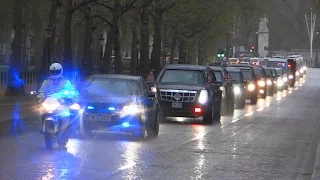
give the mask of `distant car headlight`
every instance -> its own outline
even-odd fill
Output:
[[[255,85],[253,84],[248,84],[248,90],[250,91],[254,91],[255,87]]]
[[[151,91],[155,93],[157,92],[157,89],[155,87],[151,87]]]
[[[279,87],[283,86],[284,82],[282,80],[278,80],[277,84]]]
[[[267,80],[267,85],[270,85],[268,86],[272,85],[272,81],[271,80]]]
[[[303,70],[306,71],[307,69],[307,67],[305,66],[303,66]]]
[[[127,105],[123,107],[123,113],[127,114],[131,114],[131,115],[140,113],[142,109],[141,106],[137,105],[133,104],[135,105]]]
[[[304,73],[304,70],[302,69],[301,68],[299,72],[301,73]]]
[[[260,87],[264,87],[266,85],[265,81],[261,80],[258,81],[258,86]]]
[[[235,86],[233,89],[234,93],[237,95],[241,93],[241,91],[240,87]]]
[[[289,75],[289,79],[293,79],[295,77],[293,75]]]
[[[207,103],[207,102],[209,98],[208,91],[206,90],[201,90],[199,96],[198,101],[200,104],[204,104]]]
[[[300,74],[297,70],[295,74],[297,76],[299,76]]]
[[[288,80],[288,78],[287,77],[283,77],[283,82],[287,82]]]

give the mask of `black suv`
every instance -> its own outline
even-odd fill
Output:
[[[273,96],[275,87],[276,85],[276,81],[275,81],[276,79],[275,72],[273,72],[271,67],[263,67],[266,73],[267,78],[266,82],[267,90],[267,96]]]
[[[218,81],[222,83],[222,85],[220,88],[222,92],[222,110],[221,108],[222,115],[232,115],[234,111],[234,96],[233,85],[231,81],[231,77],[227,70],[223,67],[210,66],[210,67],[214,72],[217,81]]]
[[[234,103],[235,108],[237,109],[241,109],[245,108],[245,91],[244,80],[242,72],[240,68],[234,67],[228,67],[226,69],[230,75],[232,79],[231,81],[233,85]]]
[[[185,117],[194,118],[203,117],[203,123],[210,124],[215,120],[219,120],[220,116],[222,93],[220,89],[221,83],[217,82],[214,73],[209,67],[192,65],[168,65],[163,68],[158,77],[154,88],[160,109],[162,118],[169,117]]]
[[[266,73],[263,67],[261,66],[244,65],[240,64],[235,64],[237,65],[230,65],[230,67],[244,67],[251,68],[253,71],[255,75],[255,79],[256,85],[258,92],[258,96],[259,94],[262,99],[265,99],[267,95],[266,93],[267,91],[267,78]]]

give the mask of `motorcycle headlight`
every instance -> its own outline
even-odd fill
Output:
[[[137,105],[127,105],[123,107],[123,113],[127,114],[131,114],[132,115],[140,113],[142,109],[141,106]]]
[[[237,95],[241,93],[241,91],[240,87],[237,87],[237,86],[233,88],[234,93]]]
[[[255,85],[253,84],[249,84],[248,86],[248,90],[251,91],[253,91],[255,89]]]
[[[209,98],[208,99],[209,94],[208,96],[208,91],[206,90],[201,90],[199,96],[198,101],[200,104],[204,104],[207,103],[207,102]]]
[[[258,86],[260,87],[264,87],[266,85],[265,81],[261,80],[259,81],[258,82]]]
[[[288,80],[288,78],[287,77],[283,77],[283,82],[287,82]]]
[[[46,111],[51,112],[56,110],[60,105],[60,104],[57,99],[49,97],[50,98],[45,99],[45,100],[42,104],[42,106]]]
[[[272,81],[271,80],[267,80],[267,85],[270,85],[268,86],[272,85]]]
[[[289,79],[293,79],[295,77],[293,75],[289,75]]]
[[[79,110],[80,109],[80,105],[76,103],[72,104],[69,108],[73,110]]]

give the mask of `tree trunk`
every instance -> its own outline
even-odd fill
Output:
[[[51,63],[55,62],[52,55],[54,51],[55,45],[56,30],[57,14],[58,8],[60,7],[58,4],[58,0],[54,0],[53,2],[52,0],[49,16],[49,22],[48,26],[51,27],[52,27],[52,33],[50,38],[49,41],[48,39],[48,37],[43,46],[43,56],[42,54],[40,73],[38,81],[38,86],[40,89],[40,86],[45,79],[47,79],[49,71],[49,67]]]
[[[157,76],[161,69],[160,59],[161,57],[161,46],[162,36],[161,31],[162,19],[161,4],[160,0],[155,0],[156,9],[155,10],[154,25],[153,44],[153,46],[151,58],[151,69],[154,69],[155,71],[154,73],[155,77]]]
[[[150,1],[148,0],[143,0],[142,4],[141,15],[141,41],[140,56],[139,71],[139,75],[143,76],[145,79],[148,75],[150,70],[149,51],[149,14],[148,9],[150,6]]]
[[[87,11],[85,14],[85,25],[84,44],[83,50],[82,69],[82,78],[85,78],[92,74],[92,70],[93,64],[92,57],[92,43],[93,39],[92,37],[93,31],[92,27],[93,25],[91,15],[91,10],[89,6],[87,9]]]
[[[174,34],[172,40],[170,52],[170,63],[173,64],[174,63],[175,51],[176,46],[177,42],[177,36],[178,35]]]
[[[72,17],[72,0],[67,0],[65,5],[66,7],[66,11],[64,25],[64,49],[63,56],[64,74],[65,74],[67,78],[71,78],[72,69],[73,65],[72,56],[72,43],[71,39],[72,35],[71,33]]]
[[[114,38],[114,45],[115,57],[114,61],[115,65],[115,72],[116,74],[120,74],[122,71],[121,72],[122,67],[122,63],[121,46],[120,29],[120,23],[121,9],[121,5],[119,1],[116,1],[115,6],[115,10],[113,14],[113,19],[114,33],[115,31]]]
[[[138,15],[136,11],[134,14],[134,20],[132,24],[131,31],[132,35],[131,40],[132,38],[131,47],[131,63],[130,61],[131,69],[131,74],[133,75],[137,75],[137,60],[138,56],[137,45],[137,27],[136,22],[138,22]]]
[[[8,80],[7,91],[7,95],[24,95],[24,85],[23,81],[20,77],[21,74],[23,69],[22,54],[22,41],[23,36],[22,32],[23,24],[22,19],[23,13],[22,4],[22,0],[15,0],[14,3],[14,23],[13,27],[15,31],[15,35],[12,44],[11,43],[12,49],[12,54],[10,66],[8,72]]]
[[[104,54],[102,69],[101,69],[100,73],[110,73],[111,68],[112,58],[111,60],[113,46],[114,38],[114,30],[113,26],[110,26],[109,30],[107,34],[107,39],[106,46]]]
[[[187,45],[185,41],[184,40],[180,40],[179,43],[179,48],[178,46],[179,54],[179,58],[178,63],[181,64],[188,64],[187,59]]]

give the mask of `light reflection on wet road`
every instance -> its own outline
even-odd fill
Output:
[[[54,150],[50,151],[44,148],[43,137],[38,133],[39,129],[34,129],[30,132],[17,137],[0,137],[0,179],[28,179],[33,180],[70,179],[74,180],[81,179],[87,180],[102,179],[210,179],[309,179],[312,172],[314,154],[319,138],[313,133],[319,129],[317,120],[320,114],[316,106],[320,99],[317,95],[320,85],[314,82],[319,82],[320,77],[309,75],[306,82],[301,81],[297,88],[291,88],[287,91],[279,92],[273,97],[268,97],[264,99],[259,99],[257,105],[246,105],[244,110],[235,110],[233,117],[222,116],[221,123],[207,126],[193,122],[182,123],[178,122],[170,122],[161,124],[159,137],[154,139],[147,139],[143,141],[135,141],[129,136],[121,134],[98,134],[91,139],[70,139],[66,149]],[[320,71],[311,69],[312,74],[320,73]]]

